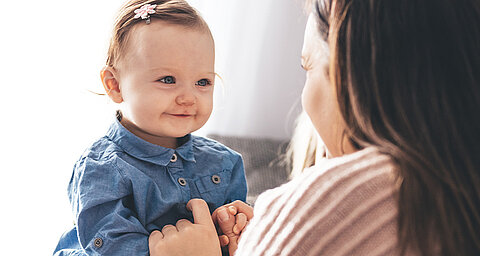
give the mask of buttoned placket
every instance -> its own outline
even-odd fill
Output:
[[[192,184],[189,184],[189,179],[185,176],[186,174],[185,169],[183,165],[182,159],[178,156],[177,152],[175,152],[170,159],[170,161],[167,165],[166,167],[167,169],[173,177],[176,184],[180,188],[182,192],[182,196],[186,203],[190,198],[190,188]]]

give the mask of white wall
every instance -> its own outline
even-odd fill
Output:
[[[234,1],[216,0],[200,1],[198,7],[207,21],[211,26],[217,45],[217,71],[225,81],[225,90],[224,97],[219,97],[214,114],[204,129],[209,133],[227,135],[287,139],[291,136],[293,122],[301,107],[299,100],[304,81],[305,75],[300,65],[301,48],[303,43],[303,32],[306,21],[301,1],[287,0],[241,0]]]
[[[114,15],[121,3],[117,0],[93,0],[75,1],[43,0],[3,1],[0,19],[0,143],[2,150],[0,154],[0,229],[1,238],[0,255],[51,255],[61,233],[72,224],[72,220],[66,192],[73,165],[82,152],[93,140],[103,135],[112,119],[115,106],[102,97],[91,94],[87,90],[102,91],[98,73],[104,63],[108,40]],[[301,2],[286,0],[191,0],[192,5],[198,8],[211,26],[217,45],[217,72],[223,76],[225,83],[225,94],[217,100],[216,109],[210,121],[200,134],[212,133],[233,135],[287,138],[291,132],[291,125],[286,120],[293,120],[295,116],[286,117],[300,93],[304,75],[300,68],[300,54],[305,17],[301,12]]]

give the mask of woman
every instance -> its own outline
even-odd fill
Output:
[[[480,0],[403,0],[391,1],[319,0],[312,3],[312,11],[306,29],[302,60],[307,73],[307,79],[302,99],[304,108],[325,144],[331,159],[323,162],[281,187],[264,193],[256,202],[254,215],[242,236],[236,255],[480,255],[480,114]],[[213,225],[201,202],[195,201],[190,204],[196,217],[196,224],[177,225],[178,233],[164,234],[157,232],[150,237],[151,255],[182,244],[183,253],[192,250],[197,255],[213,255],[219,252]],[[193,239],[194,243],[186,243],[186,238]]]

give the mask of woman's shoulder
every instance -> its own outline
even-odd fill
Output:
[[[268,248],[281,248],[282,253],[292,250],[297,252],[290,255],[315,255],[319,254],[324,255],[348,255],[353,254],[382,255],[392,253],[396,248],[396,228],[397,212],[395,168],[392,160],[389,156],[382,154],[375,148],[368,148],[342,157],[322,161],[291,181],[276,189],[271,190],[261,195],[255,204],[255,218],[264,223],[257,223],[265,228],[265,234],[271,233],[272,239]]]
[[[323,190],[326,189],[332,189],[338,192],[345,191],[350,187],[362,187],[376,183],[385,185],[384,188],[393,188],[396,177],[395,166],[391,157],[385,154],[380,153],[375,147],[370,147],[351,154],[331,159],[325,159],[314,166],[305,170],[303,175],[299,177],[301,182],[311,187]]]
[[[321,161],[314,166],[309,168],[292,180],[278,188],[270,190],[264,193],[263,197],[278,196],[285,194],[304,194],[309,195],[308,191],[312,189],[316,191],[315,195],[319,195],[326,192],[338,194],[342,192],[346,192],[354,187],[362,188],[366,186],[368,187],[377,184],[389,189],[394,189],[396,177],[395,167],[391,158],[387,155],[380,153],[376,148],[370,147],[351,154],[331,159],[325,159]]]

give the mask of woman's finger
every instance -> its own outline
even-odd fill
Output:
[[[178,231],[181,231],[188,227],[189,225],[193,225],[192,224],[189,220],[185,219],[181,219],[179,220],[178,220],[175,226]]]
[[[150,252],[154,252],[155,250],[161,243],[164,237],[162,233],[160,231],[156,230],[154,230],[150,235],[148,239],[149,246],[149,250]]]
[[[234,205],[232,206],[236,207],[237,212],[240,212],[245,214],[248,220],[251,220],[249,219],[253,218],[253,208],[249,205],[239,200],[237,200],[233,202],[228,205]]]
[[[204,200],[200,199],[191,199],[187,204],[187,209],[191,211],[193,215],[195,224],[199,224],[204,225],[209,227],[213,230],[215,230],[215,226],[212,220],[209,209],[207,204]]]
[[[155,241],[160,240],[164,238],[163,234],[159,230],[155,230],[150,234],[149,239],[150,240],[151,240]]]
[[[164,237],[171,235],[173,233],[177,233],[178,231],[176,227],[172,225],[165,225],[162,229],[161,233],[162,233]]]

